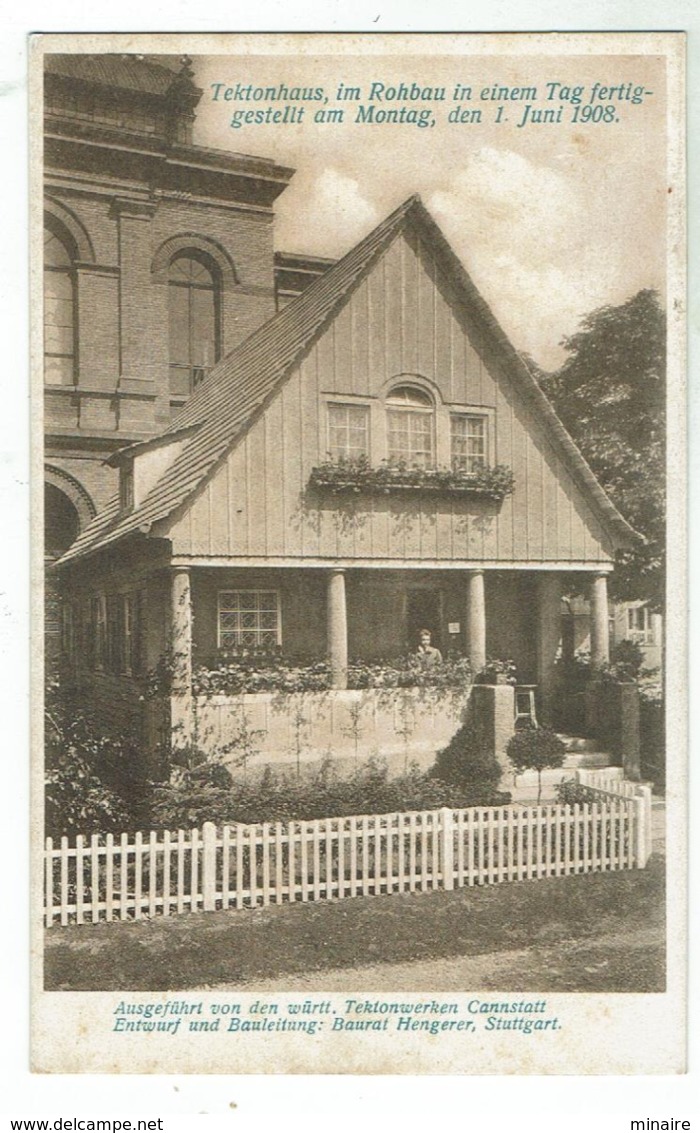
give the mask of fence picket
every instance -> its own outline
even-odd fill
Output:
[[[275,886],[274,890],[276,903],[281,904],[283,900],[283,882],[284,874],[283,869],[284,865],[283,856],[283,838],[282,825],[278,820],[275,824]],[[290,874],[290,887],[291,889],[292,879]]]
[[[337,843],[338,850],[337,857],[337,894],[338,898],[344,898],[346,886],[345,881],[345,852],[346,832],[345,825],[346,821],[345,817],[339,817],[336,821]]]
[[[184,909],[185,883],[185,830],[179,829],[177,833],[177,912],[181,913]]]
[[[190,907],[192,911],[198,910],[199,905],[199,832],[196,828],[192,828],[190,835]]]
[[[362,896],[368,895],[370,891],[369,884],[369,859],[368,820],[367,816],[362,816],[361,821],[362,855]]]
[[[142,857],[142,832],[137,832],[135,836],[134,845],[134,919],[140,919],[142,910],[141,902],[142,900],[142,868],[143,864]]]
[[[296,902],[297,887],[296,880],[296,860],[297,826],[296,822],[290,820],[287,829],[287,853],[289,884],[289,899],[290,903]]]
[[[584,802],[581,807],[582,819],[582,872],[586,873],[590,871],[590,837],[591,833],[590,806],[588,802]]]
[[[264,908],[270,904],[270,824],[265,822],[261,828],[262,881],[262,903]]]
[[[350,897],[355,898],[357,891],[357,816],[351,816],[350,821]]]
[[[156,912],[157,880],[157,836],[155,832],[151,830],[149,838],[149,853],[148,857],[149,869],[149,902],[148,909],[150,917],[154,916]]]
[[[170,905],[171,901],[170,890],[171,852],[170,835],[170,831],[166,830],[163,834],[162,853],[162,911],[164,916],[170,916]]]
[[[590,843],[591,871],[595,871],[598,863],[599,831],[599,824],[600,820],[598,802],[594,800],[590,805],[591,818]]]
[[[564,876],[567,877],[571,872],[571,808],[567,802],[564,808]]]
[[[231,828],[226,824],[222,829],[222,854],[221,877],[221,891],[222,909],[229,909],[230,895],[230,876],[231,834]]]
[[[245,827],[237,823],[235,830],[236,852],[235,891],[235,900],[236,908],[243,908],[244,904],[245,887],[244,868],[245,840],[244,835]]]
[[[499,808],[496,812],[498,853],[497,858],[497,879],[500,883],[505,880],[505,849],[504,812],[503,808]]]
[[[417,836],[416,813],[409,813],[409,892],[415,892],[417,883],[417,863],[416,856]]]
[[[437,812],[432,812],[428,821],[430,853],[430,887],[433,889],[437,888],[439,883],[440,863],[440,848],[438,818]]]
[[[301,820],[300,825],[300,851],[301,873],[301,898],[302,902],[308,902],[308,837],[307,822]]]
[[[329,818],[325,820],[325,846],[326,870],[325,893],[326,899],[331,899],[333,895],[333,825],[333,819]]]
[[[96,923],[99,918],[100,899],[99,886],[99,840],[97,834],[92,834],[90,841],[90,914],[92,923]]]
[[[535,874],[536,859],[536,845],[535,841],[536,837],[537,811],[533,806],[528,807],[527,828],[527,866],[526,875],[528,879],[532,879]]]
[[[129,903],[128,898],[128,878],[129,846],[127,834],[122,834],[120,841],[119,870],[119,888],[120,920],[125,921],[128,916]]]
[[[535,812],[535,876],[539,879],[543,877],[544,863],[543,838],[543,824],[546,820],[547,807],[542,805],[538,805]]]
[[[487,879],[484,871],[485,862],[484,835],[484,812],[482,808],[475,808],[475,818],[477,834],[476,855],[477,875],[479,885]]]
[[[54,889],[53,872],[54,868],[53,841],[49,836],[46,841],[44,868],[45,875],[44,879],[45,887],[45,923],[47,928],[52,928],[54,913]]]
[[[84,869],[83,848],[84,840],[82,835],[76,836],[75,863],[76,910],[77,924],[84,924]]]
[[[456,812],[457,828],[457,850],[456,873],[456,884],[460,887],[464,887],[465,877],[465,811],[461,809]]]
[[[428,842],[429,832],[427,822],[427,817],[425,812],[420,812],[420,854],[421,858],[420,881],[421,890],[425,892],[428,888],[429,875],[428,866],[429,855]]]
[[[619,778],[599,777],[591,781],[592,802],[523,807],[451,809],[230,827],[224,827],[220,839],[212,822],[198,830],[142,834],[114,836],[76,836],[73,848],[64,834],[58,846],[48,837],[44,867],[46,926],[126,919],[217,907],[219,897],[224,907],[290,902],[433,890],[440,888],[644,867],[649,854],[648,839],[651,793]]]
[[[394,826],[394,816],[390,816],[387,820],[386,829],[386,845],[385,849],[386,855],[385,869],[386,887],[386,892],[390,894],[393,890],[393,848]]]
[[[257,836],[258,826],[252,825],[247,828],[249,833],[248,842],[249,864],[249,883],[248,885],[250,906],[254,908],[257,906],[258,896],[257,873],[257,850],[258,840]]]
[[[381,893],[382,883],[382,835],[381,820],[379,816],[375,816],[374,819],[373,859],[374,863],[373,891],[377,895]]]
[[[600,839],[600,853],[601,871],[607,871],[609,867],[609,803],[607,799],[604,799],[601,804]]]
[[[64,925],[68,924],[68,839],[64,834],[61,838],[60,863],[60,924]]]
[[[467,812],[467,828],[466,832],[467,844],[467,882],[469,886],[474,886],[476,881],[475,868],[475,849],[474,834],[475,812],[471,807]]]
[[[576,875],[580,872],[581,860],[581,851],[580,840],[581,836],[580,819],[580,803],[574,803],[573,810],[573,871]]]
[[[405,837],[405,816],[402,812],[397,815],[397,884],[399,893],[404,892],[406,884]]]
[[[314,900],[319,900],[321,896],[321,875],[320,852],[320,833],[318,821],[312,822],[313,872],[313,894]]]

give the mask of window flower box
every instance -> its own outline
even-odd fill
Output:
[[[377,467],[372,467],[364,457],[325,462],[311,469],[309,487],[337,494],[384,494],[404,492],[439,494],[445,496],[472,496],[500,502],[515,489],[513,472],[504,465],[480,468],[470,472],[449,468],[427,469],[402,463],[392,464],[384,461]]]

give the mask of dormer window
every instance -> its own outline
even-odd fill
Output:
[[[122,510],[128,510],[134,507],[134,477],[133,462],[127,465],[122,467],[120,474],[120,502]]]
[[[401,385],[393,389],[387,397],[388,457],[390,463],[401,463],[424,468],[435,467],[435,408],[431,396],[422,389],[409,385]]]

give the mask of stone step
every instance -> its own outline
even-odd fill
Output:
[[[511,792],[512,802],[532,804],[536,801],[538,789],[538,777],[536,771],[529,771],[518,775],[514,778],[512,774],[506,775],[502,782],[502,790]],[[573,769],[564,767],[559,769],[548,769],[543,771],[541,783],[542,790],[541,799],[543,803],[555,802],[557,797],[556,787],[563,781],[574,779]]]
[[[596,752],[597,741],[594,739],[562,733],[557,733],[559,737],[565,745],[567,751],[576,752]]]
[[[598,769],[607,767],[613,765],[613,760],[609,752],[589,751],[584,751],[580,752],[574,751],[567,754],[564,760],[563,767],[567,769],[575,769],[579,768],[588,769]]]

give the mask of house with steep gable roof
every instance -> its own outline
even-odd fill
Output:
[[[369,663],[411,652],[424,627],[441,653],[463,652],[477,674],[490,656],[513,659],[521,683],[536,688],[538,717],[547,721],[557,694],[555,663],[561,642],[561,593],[575,584],[590,594],[592,659],[605,662],[608,651],[607,579],[617,551],[639,538],[613,505],[419,197],[411,197],[308,288],[215,365],[170,426],[159,435],[116,452],[109,460],[119,469],[120,493],[84,530],[58,564],[70,614],[74,674],[86,702],[120,722],[143,711],[139,680],[167,653],[175,661],[166,730],[214,747],[234,735],[240,703],[221,695],[204,702],[192,684],[193,665],[217,666],[222,655],[266,649],[309,663],[328,661],[330,690],[317,714],[351,711],[346,675],[353,658]],[[290,717],[275,725],[269,693],[246,697],[256,730],[267,735],[266,757],[289,746]],[[431,710],[430,720],[413,729],[415,751],[433,749],[453,732],[460,714]],[[365,748],[383,753],[396,748],[399,725],[374,704]],[[332,721],[323,734],[334,752],[349,728]],[[306,747],[317,757],[324,746],[318,737]]]

